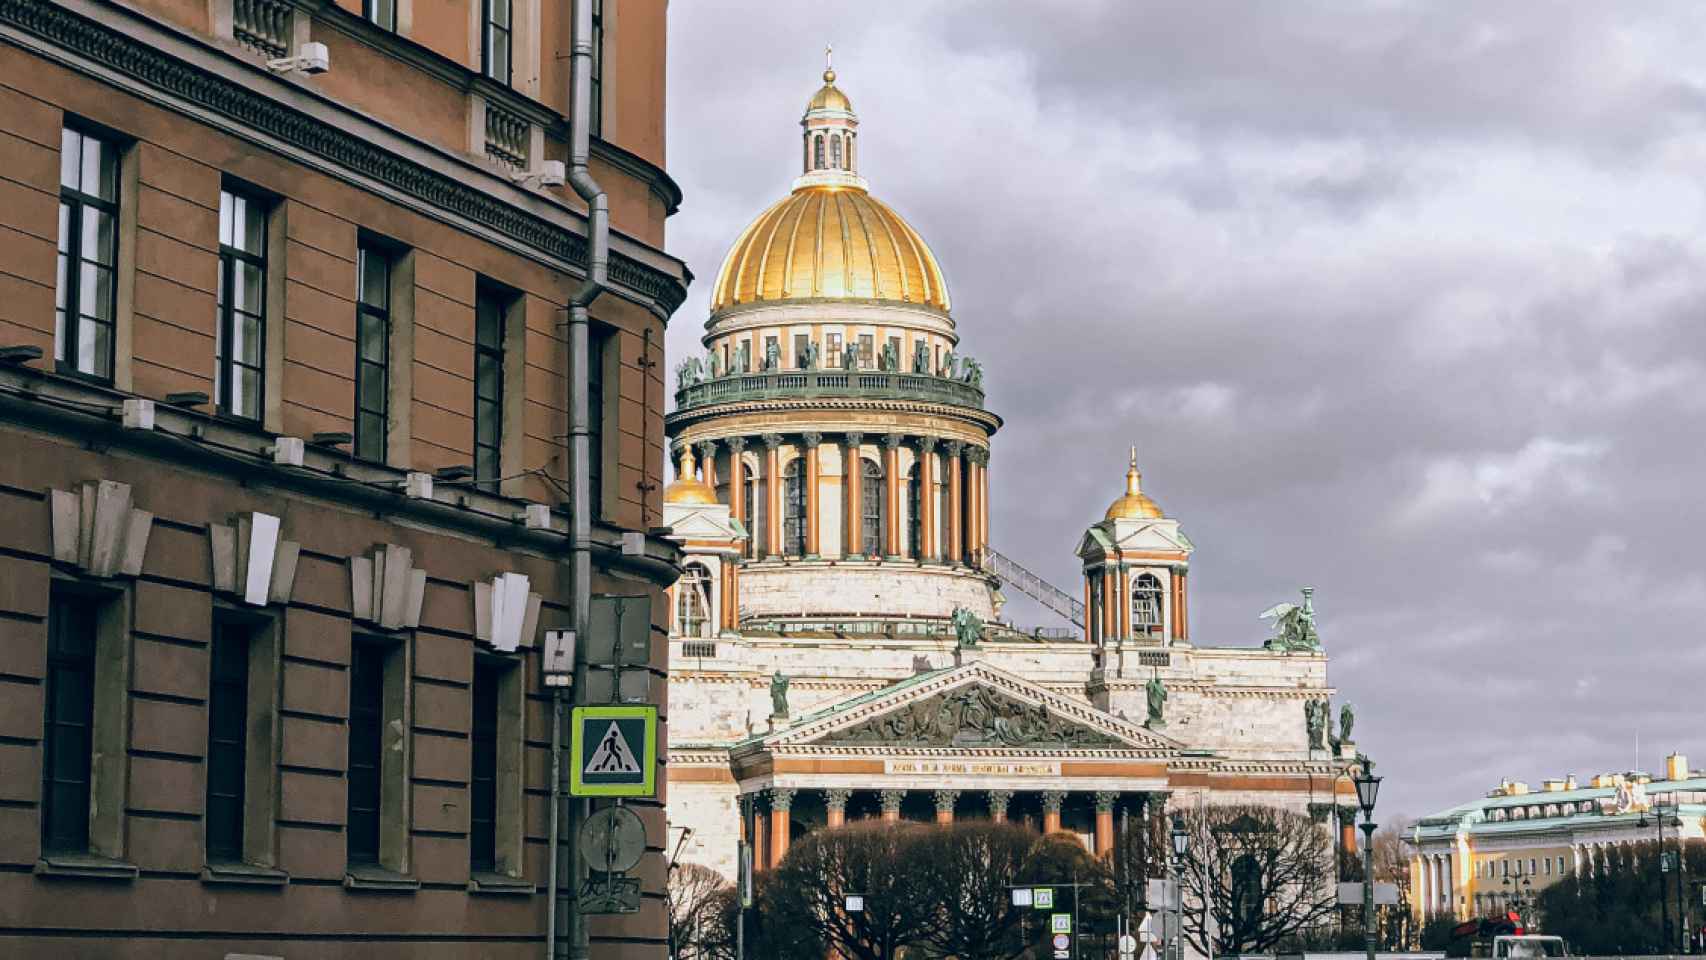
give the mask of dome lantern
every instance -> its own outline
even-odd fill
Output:
[[[857,173],[857,137],[858,119],[848,98],[835,84],[836,74],[832,65],[832,48],[826,46],[823,84],[810,100],[800,122],[803,129],[802,176],[795,181],[795,189],[806,186],[837,186],[865,188],[867,183]]]
[[[683,444],[681,460],[676,479],[664,490],[663,500],[667,504],[714,504],[718,503],[714,491],[698,476],[691,444]]]
[[[1163,511],[1152,499],[1141,491],[1141,474],[1136,465],[1136,450],[1133,446],[1127,476],[1126,493],[1111,504],[1105,515],[1104,520],[1129,519],[1158,519],[1164,516]]]

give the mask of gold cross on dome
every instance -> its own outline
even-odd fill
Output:
[[[826,70],[832,69],[832,45],[826,43],[825,52],[825,60]]]

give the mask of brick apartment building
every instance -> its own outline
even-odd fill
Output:
[[[658,597],[678,571],[677,548],[647,532],[660,523],[663,328],[691,277],[662,247],[679,192],[663,169],[666,0],[0,0],[0,955],[42,957],[540,957],[546,938],[551,704],[540,683],[538,636],[575,620],[574,525],[585,523],[590,592]],[[594,957],[663,957],[663,798],[638,806],[648,830],[641,912],[589,923]],[[609,200],[608,284],[591,290],[602,232],[575,187],[584,168]],[[578,363],[571,301],[591,293],[584,362]],[[665,605],[655,603],[654,694],[663,690]],[[586,385],[584,432],[572,425],[576,385]],[[588,166],[576,167],[575,128],[590,138]],[[586,76],[582,112],[570,76]]]

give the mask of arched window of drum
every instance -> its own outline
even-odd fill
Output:
[[[695,637],[703,635],[708,624],[710,605],[710,574],[707,568],[697,563],[689,563],[683,569],[683,573],[676,585],[677,597],[677,625],[681,636]]]
[[[907,487],[907,536],[908,556],[918,559],[921,555],[921,542],[922,528],[921,517],[922,497],[920,464],[915,463],[908,476]]]
[[[748,530],[748,537],[745,548],[749,557],[755,555],[756,545],[759,537],[758,533],[757,518],[754,512],[756,497],[757,478],[751,464],[746,464],[744,472],[745,476],[743,506],[743,512]]]
[[[856,138],[855,134],[849,133],[846,137],[846,162],[845,169],[850,171],[854,169],[854,154]]]
[[[880,466],[872,460],[864,459],[861,484],[861,536],[862,548],[866,555],[878,556],[884,553],[882,538],[884,523],[883,509],[884,505],[883,472]]]
[[[1160,581],[1152,574],[1144,573],[1135,578],[1132,588],[1131,619],[1134,627],[1160,626],[1162,622],[1162,587]]]
[[[824,140],[823,135],[819,134],[814,137],[813,156],[813,169],[823,169],[825,160],[824,153]]]
[[[935,541],[938,546],[939,559],[946,559],[946,550],[944,546],[948,543],[949,536],[950,500],[948,483],[943,479],[947,474],[941,459],[933,459],[931,466],[932,477],[936,479],[936,493],[937,501],[935,513],[936,523],[936,536]],[[937,458],[938,454],[930,453],[931,458]]]
[[[805,462],[803,457],[795,457],[784,470],[784,551],[786,555],[801,556],[805,554],[806,534],[806,501]]]
[[[838,169],[842,169],[842,141],[840,135],[835,135],[830,138],[831,164],[832,168]]]

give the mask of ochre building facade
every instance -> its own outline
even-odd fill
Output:
[[[955,317],[941,266],[925,241],[859,174],[865,139],[851,103],[829,70],[802,117],[801,172],[788,196],[760,214],[735,240],[714,283],[702,355],[677,363],[676,407],[667,420],[678,477],[665,492],[665,522],[685,553],[683,578],[671,589],[669,817],[682,857],[735,877],[743,838],[761,870],[778,864],[799,836],[865,816],[943,822],[966,816],[1026,821],[1039,830],[1075,832],[1099,856],[1114,849],[1118,832],[1199,802],[1275,804],[1343,821],[1355,801],[1347,774],[1356,749],[1319,728],[1334,692],[1320,644],[1224,646],[1201,643],[1189,630],[1190,539],[1143,491],[1134,456],[1121,494],[1078,538],[1083,599],[1033,583],[1078,625],[1074,631],[1020,631],[1000,621],[1003,597],[1025,574],[993,548],[989,485],[1000,418],[985,406],[984,369],[971,355],[977,320]]]
[[[575,590],[654,598],[653,696],[663,695],[667,587],[678,573],[679,547],[646,532],[661,522],[663,324],[684,297],[689,272],[663,250],[664,222],[681,198],[663,168],[664,0],[367,0],[4,1],[0,11],[0,955],[56,957],[256,956],[290,958],[540,957],[546,940],[551,704],[539,680],[539,636],[576,620]],[[633,804],[649,828],[639,913],[594,919],[584,930],[597,957],[664,957],[662,800]],[[595,181],[609,210],[607,258],[597,215],[571,186]],[[573,303],[591,300],[585,355],[577,355]],[[592,571],[577,582],[570,559],[577,523]],[[573,14],[583,14],[584,58],[571,57]],[[585,387],[584,434],[570,421]]]

